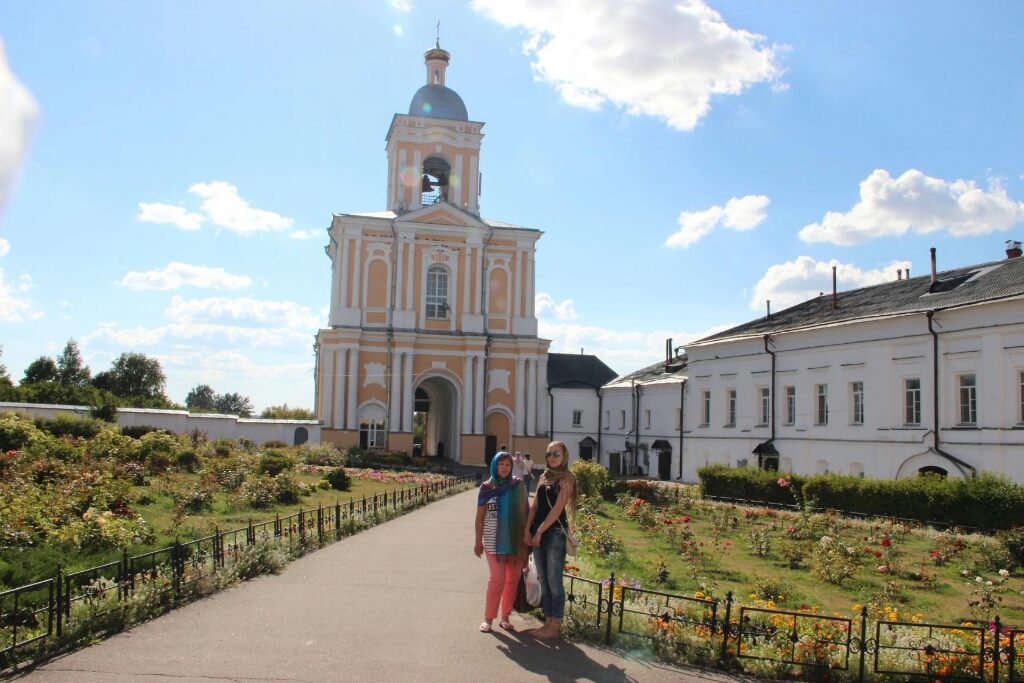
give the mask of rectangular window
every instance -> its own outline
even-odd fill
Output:
[[[920,425],[921,421],[921,382],[919,378],[906,378],[904,382],[904,425]]]
[[[959,394],[960,424],[969,425],[973,425],[977,424],[976,386],[976,377],[974,374],[960,375],[958,379],[959,389]]]
[[[771,404],[770,389],[767,387],[762,387],[758,389],[759,403],[758,407],[759,413],[759,426],[766,426],[769,424],[771,416]]]
[[[610,428],[610,411],[606,410],[604,413],[604,428],[606,429]]]
[[[864,386],[863,382],[850,382],[852,410],[851,423],[855,425],[860,425],[864,424]]]
[[[650,429],[651,425],[651,410],[644,410],[645,429]]]
[[[706,426],[710,425],[711,409],[711,391],[701,391],[701,425]]]
[[[785,388],[786,404],[786,425],[794,425],[796,417],[796,387],[790,386]]]
[[[582,410],[573,410],[572,417],[572,427],[582,427]]]
[[[625,428],[626,416],[626,411],[621,409],[620,414],[620,429],[624,429]]]
[[[815,385],[816,395],[816,425],[828,425],[828,384]]]
[[[725,426],[735,426],[736,422],[736,412],[737,390],[727,390],[726,395],[726,409],[727,421]]]
[[[448,286],[449,272],[442,266],[435,265],[430,267],[427,274],[426,293],[426,317],[433,319],[447,319],[449,310],[448,299]]]
[[[360,420],[360,447],[367,448],[378,448],[385,446],[385,422],[382,420]]]

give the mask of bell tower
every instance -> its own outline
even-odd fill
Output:
[[[483,123],[470,120],[463,100],[455,91],[446,86],[446,72],[452,56],[437,43],[425,52],[426,82],[415,94],[410,104],[408,114],[395,114],[386,138],[388,161],[387,208],[399,215],[441,202],[448,203],[479,217],[480,173],[479,160]]]

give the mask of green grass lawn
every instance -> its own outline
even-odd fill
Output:
[[[622,542],[623,552],[605,556],[585,552],[576,563],[585,577],[602,578],[612,572],[638,579],[644,588],[691,595],[699,591],[721,599],[731,591],[736,599],[750,605],[760,601],[783,610],[817,607],[821,613],[854,616],[862,605],[869,605],[873,617],[893,607],[899,617],[939,623],[977,622],[998,614],[1005,624],[1024,625],[1024,580],[1019,569],[1006,578],[1000,576],[999,544],[993,539],[974,535],[960,536],[965,546],[940,567],[929,554],[936,549],[936,531],[924,529],[909,530],[906,534],[892,533],[888,547],[882,545],[884,523],[837,518],[829,525],[827,516],[819,520],[834,543],[854,547],[859,568],[838,586],[822,580],[812,570],[820,540],[795,540],[785,531],[794,525],[795,514],[747,510],[732,505],[699,501],[654,505],[664,515],[654,531],[646,530],[615,501],[601,501],[596,510],[597,519],[614,525],[613,534]],[[681,549],[683,528],[688,528],[696,545],[689,560]],[[759,556],[754,552],[750,531],[761,530],[761,540],[768,539]],[[878,571],[887,557],[896,560],[896,573]],[[667,580],[657,583],[660,565],[667,571]],[[985,591],[993,604],[984,606]],[[879,559],[874,553],[884,551],[888,554]],[[970,601],[982,601],[971,610]],[[893,549],[902,557],[893,558]],[[673,524],[663,524],[666,516]]]

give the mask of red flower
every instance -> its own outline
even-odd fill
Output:
[[[882,552],[880,551],[875,551],[875,554],[876,558],[880,558],[882,556]]]
[[[683,523],[688,523],[691,521],[691,517],[689,516],[685,516],[683,519]]]
[[[891,541],[887,538],[883,538],[881,542],[882,547],[887,547],[891,546]]]

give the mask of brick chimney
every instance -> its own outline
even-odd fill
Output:
[[[1022,254],[1021,242],[1014,240],[1006,240],[1006,257],[1009,259],[1020,258]]]

